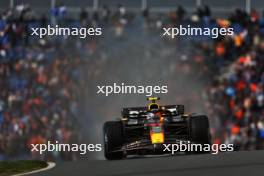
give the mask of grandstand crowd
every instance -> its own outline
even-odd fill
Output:
[[[30,27],[38,27],[53,24],[79,26],[101,26],[109,29],[109,33],[114,36],[113,42],[124,42],[126,33],[133,32],[128,30],[133,26],[141,26],[140,32],[144,33],[155,34],[164,26],[176,26],[183,23],[191,24],[197,26],[216,27],[234,27],[235,36],[224,36],[214,40],[208,36],[189,37],[179,38],[177,42],[194,41],[189,43],[194,49],[193,53],[179,56],[183,63],[172,69],[175,75],[180,73],[203,79],[203,92],[192,92],[188,101],[202,102],[211,123],[211,131],[214,143],[234,143],[237,150],[259,149],[264,148],[264,64],[264,17],[253,9],[250,15],[239,9],[235,11],[226,18],[216,18],[211,16],[210,8],[206,6],[199,8],[191,14],[187,14],[183,7],[178,7],[176,11],[167,13],[153,14],[149,9],[145,9],[142,14],[130,12],[120,4],[115,11],[104,5],[99,11],[91,12],[82,9],[78,19],[71,19],[67,14],[67,9],[63,4],[51,9],[49,16],[37,15],[29,5],[21,5],[13,9],[9,9],[1,13],[0,18],[0,159],[16,157],[25,158],[29,157],[36,158],[40,157],[67,160],[77,159],[78,155],[71,153],[53,153],[40,156],[36,153],[30,153],[30,144],[44,143],[48,140],[63,143],[81,143],[82,137],[78,130],[80,125],[77,118],[80,112],[80,89],[87,73],[94,74],[100,74],[100,67],[103,63],[98,61],[92,62],[90,58],[103,57],[98,49],[101,40],[107,40],[107,38],[90,38],[83,40],[68,36],[50,37],[39,39],[35,36],[30,36]],[[162,39],[169,45],[175,46],[169,39]],[[83,65],[91,64],[88,70]],[[89,73],[90,69],[97,72]],[[70,54],[64,50],[71,50]]]

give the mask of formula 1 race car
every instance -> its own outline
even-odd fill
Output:
[[[164,154],[164,144],[174,144],[180,141],[189,141],[196,144],[210,144],[209,122],[207,116],[203,115],[189,114],[191,115],[184,114],[184,105],[169,105],[161,106],[155,102],[160,99],[156,97],[147,98],[150,102],[148,107],[143,107],[123,108],[122,113],[121,111],[122,117],[119,121],[106,121],[103,128],[104,132],[104,150],[105,158],[109,160],[120,159],[124,158],[128,155]]]

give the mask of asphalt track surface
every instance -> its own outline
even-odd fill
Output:
[[[31,175],[34,176],[84,176],[88,175],[95,176],[162,176],[169,176],[173,175],[182,176],[226,176],[230,175],[235,176],[264,176],[264,151],[245,151],[243,152],[238,152],[222,153],[215,155],[210,154],[194,155],[165,156],[160,157],[134,158],[116,161],[106,161],[102,160],[88,161],[66,162],[57,163],[57,165],[52,170]]]

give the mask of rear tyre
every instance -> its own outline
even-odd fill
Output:
[[[104,132],[104,152],[105,158],[109,160],[114,160],[121,159],[125,156],[124,155],[122,151],[115,152],[115,150],[120,149],[123,143],[123,133],[122,126],[121,122],[117,121],[110,121],[105,123],[103,128]]]
[[[190,141],[197,144],[209,144],[210,146],[208,147],[211,147],[211,135],[210,137],[209,122],[207,116],[203,115],[199,115],[197,116],[191,116],[189,119],[189,127]],[[195,153],[210,153],[210,151],[195,151]]]

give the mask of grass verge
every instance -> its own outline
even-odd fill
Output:
[[[0,176],[8,176],[21,173],[27,172],[43,168],[47,167],[47,163],[43,161],[33,160],[21,160],[19,161],[0,161]]]

